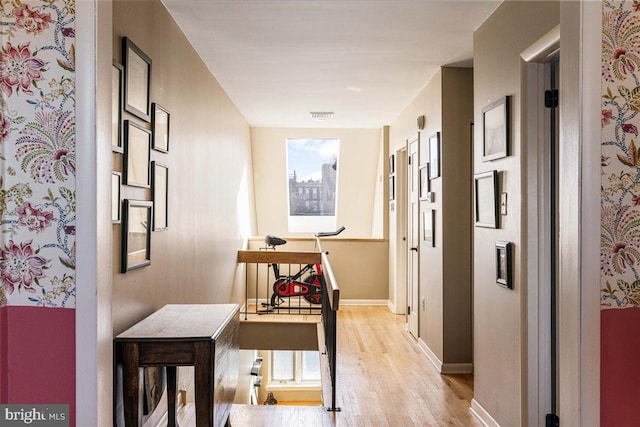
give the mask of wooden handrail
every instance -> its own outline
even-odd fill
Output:
[[[337,311],[339,307],[339,300],[340,290],[336,279],[333,272],[326,253],[322,253],[322,258],[323,274],[325,281],[328,296],[331,308],[332,311]]]
[[[279,252],[275,251],[258,251],[240,250],[238,253],[238,257],[237,261],[240,263],[265,263],[288,264],[320,264],[322,261],[320,252],[287,252],[283,251]]]

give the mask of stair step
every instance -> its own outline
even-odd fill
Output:
[[[232,427],[275,427],[292,426],[319,427],[332,426],[336,424],[335,413],[329,412],[325,407],[307,406],[260,405],[240,405],[234,404],[231,409],[230,422]]]

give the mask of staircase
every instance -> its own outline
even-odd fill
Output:
[[[321,372],[323,407],[304,406],[265,405],[233,405],[230,417],[231,426],[323,426],[335,424],[336,399],[335,378],[336,342],[336,327],[339,298],[339,289],[326,253],[322,252],[319,240],[318,243],[319,252],[309,252],[239,251],[238,262],[246,263],[247,297],[240,324],[239,339],[240,349],[251,350],[310,350],[319,351]],[[306,264],[314,264],[322,283],[322,299],[320,307],[304,304],[300,302],[289,302],[286,309],[269,306],[271,282],[279,277],[268,276],[274,262],[279,264],[273,271],[293,270],[290,265],[294,265],[293,271],[300,270]],[[282,267],[281,263],[289,263],[288,267]]]

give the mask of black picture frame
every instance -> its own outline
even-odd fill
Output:
[[[482,109],[482,124],[483,128],[482,139],[483,148],[482,155],[482,161],[484,162],[503,158],[509,155],[510,145],[510,96],[505,96],[488,105]]]
[[[111,208],[111,219],[113,224],[117,224],[121,223],[121,209],[122,205],[121,200],[121,195],[122,175],[120,172],[112,171],[111,189],[112,193],[111,198],[112,203]]]
[[[149,130],[138,124],[129,120],[124,120],[124,181],[125,185],[147,188],[150,188],[150,172],[149,168],[150,160],[151,134]]]
[[[114,60],[112,63],[112,152],[123,153],[122,132],[122,116],[124,93],[124,86],[123,82],[124,76],[124,68],[121,64]]]
[[[150,201],[145,201],[125,199],[124,203],[122,233],[122,243],[121,272],[125,273],[131,270],[150,265],[151,261],[151,223],[153,216],[153,203]]]
[[[475,211],[475,226],[489,228],[499,228],[498,193],[498,174],[496,170],[480,173],[474,175]]]
[[[512,258],[512,249],[513,245],[511,242],[503,241],[496,241],[496,282],[501,285],[509,289],[513,289],[513,280],[512,273],[513,275]]]
[[[422,211],[422,217],[423,239],[423,243],[431,247],[435,247],[435,210],[431,209],[427,209]]]
[[[419,199],[424,201],[428,200],[428,196],[430,191],[430,189],[429,162],[427,164],[420,166],[418,170],[419,180]]]
[[[167,153],[169,152],[170,132],[170,112],[166,109],[156,103],[152,103],[152,148],[157,151]]]
[[[153,231],[163,231],[168,230],[168,193],[169,167],[153,160],[151,169],[152,171],[152,199],[154,206]]]
[[[389,176],[389,200],[391,201],[395,199],[395,176],[391,176],[390,178]]]
[[[440,177],[440,132],[437,132],[429,138],[429,175],[430,179],[432,179]]]
[[[122,43],[122,57],[124,69],[124,110],[149,123],[150,121],[150,96],[152,60],[133,42],[128,37],[124,37]]]

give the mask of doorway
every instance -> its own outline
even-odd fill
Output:
[[[559,45],[559,28],[556,41],[539,50],[536,56],[529,58],[523,53],[526,62],[527,96],[526,114],[527,120],[527,233],[530,237],[527,241],[528,284],[527,297],[528,350],[527,365],[529,390],[528,397],[528,425],[555,425],[554,420],[558,410],[557,308],[559,212],[558,194],[559,112],[558,95]]]
[[[416,340],[419,336],[418,326],[419,322],[419,216],[418,161],[419,133],[412,139],[407,141],[408,151],[407,180],[407,235],[408,241],[407,250],[407,318],[408,330]]]

